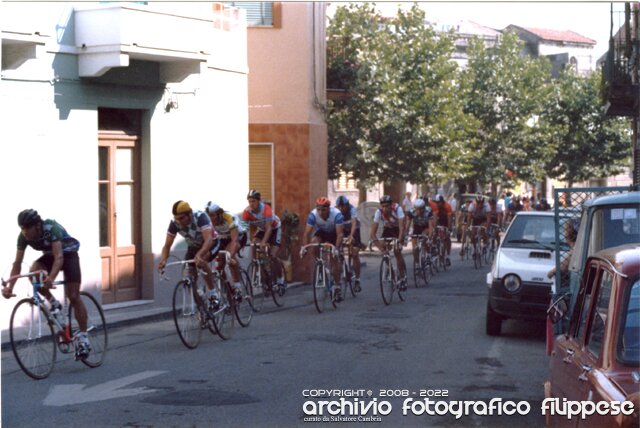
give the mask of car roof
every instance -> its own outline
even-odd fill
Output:
[[[592,199],[585,202],[584,205],[589,207],[594,206],[612,205],[621,204],[640,204],[640,191],[633,191],[619,194],[603,196]]]
[[[520,211],[516,213],[516,216],[548,216],[553,217],[554,213],[550,211]]]
[[[624,274],[631,277],[637,275],[640,270],[640,243],[635,243],[631,244],[627,244],[602,250],[589,257],[608,261],[615,269]]]

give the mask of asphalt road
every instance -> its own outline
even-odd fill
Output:
[[[178,339],[171,317],[111,329],[108,356],[103,366],[92,370],[60,353],[53,373],[45,380],[33,381],[20,371],[10,351],[2,351],[2,427],[183,427],[324,426],[328,423],[348,426],[374,424],[391,427],[438,426],[536,427],[545,425],[540,409],[548,363],[544,350],[544,325],[506,321],[501,338],[486,337],[484,330],[486,299],[485,273],[489,269],[475,270],[471,262],[453,258],[453,269],[434,278],[428,288],[409,288],[405,302],[394,301],[389,307],[383,304],[377,282],[379,257],[365,257],[362,293],[344,302],[339,309],[328,308],[323,314],[316,313],[309,285],[288,290],[284,308],[275,308],[271,301],[265,301],[265,312],[255,316],[249,329],[236,325],[233,338],[225,342],[205,331],[199,348],[188,351]],[[480,415],[493,398],[494,403],[512,401],[529,410],[527,415]],[[459,401],[474,401],[465,416],[437,415]]]

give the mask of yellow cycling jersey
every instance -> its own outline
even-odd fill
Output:
[[[235,217],[231,214],[225,211],[223,214],[220,224],[213,224],[214,229],[218,234],[221,239],[230,238],[231,234],[231,230],[238,228],[240,233],[244,231],[239,225]]]

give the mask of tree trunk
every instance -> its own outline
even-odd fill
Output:
[[[384,183],[384,194],[392,197],[394,201],[398,203],[402,203],[404,196],[406,184],[405,181],[396,179]]]
[[[358,190],[359,192],[358,205],[367,201],[367,190],[359,181],[358,184]]]

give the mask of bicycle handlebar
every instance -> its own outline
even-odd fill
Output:
[[[48,272],[45,270],[39,270],[24,274],[20,274],[12,276],[7,279],[0,279],[0,284],[1,282],[2,287],[6,287],[9,282],[22,278],[28,277],[29,278],[35,277],[39,277],[38,282],[32,283],[33,285],[38,284],[42,285],[45,276],[48,276]],[[62,280],[58,280],[52,282],[49,288],[56,289],[55,285],[60,285],[66,282]]]
[[[319,247],[317,248],[326,247],[330,247],[333,254],[337,254],[337,249],[334,244],[328,243],[311,243],[300,247],[300,257],[303,258],[307,251],[307,248],[312,247]]]

